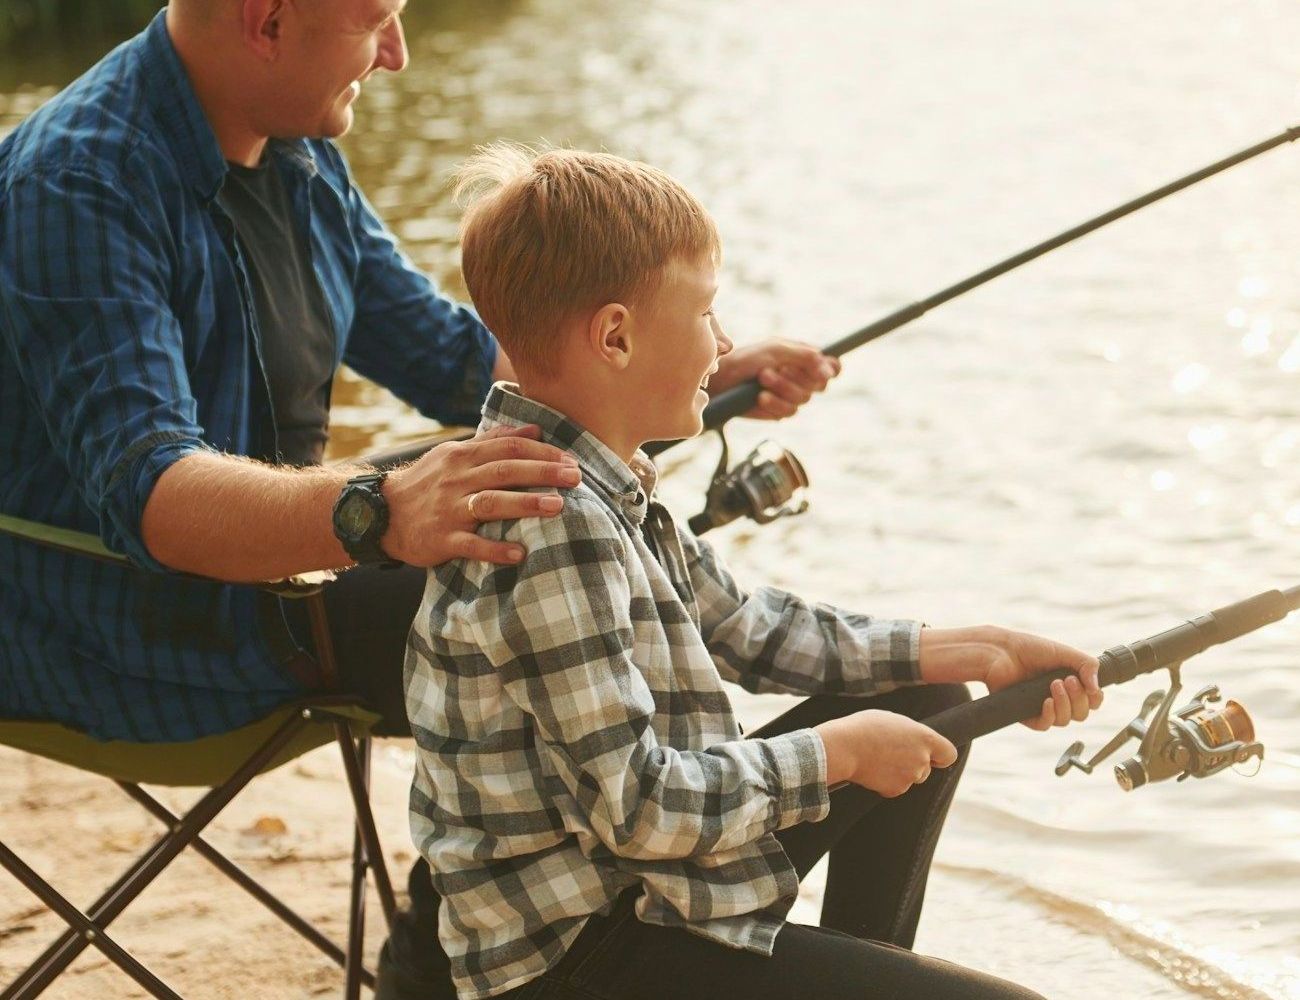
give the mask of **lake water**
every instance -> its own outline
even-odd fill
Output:
[[[825,343],[1105,208],[1282,129],[1298,117],[1300,6],[1269,0],[1171,0],[880,4],[553,0],[413,3],[409,16],[412,68],[367,83],[346,147],[360,181],[420,264],[460,294],[448,174],[476,143],[501,138],[599,148],[652,161],[686,182],[714,211],[727,245],[719,314],[739,342],[776,334]],[[1300,583],[1300,151],[1286,146],[1008,276],[851,355],[833,390],[788,423],[733,426],[733,448],[742,452],[766,433],[798,451],[815,483],[807,515],[763,528],[734,526],[715,535],[743,578],[777,583],[855,608],[942,624],[1007,623],[1099,651],[1260,590]],[[1056,757],[1076,737],[1092,751],[1130,719],[1158,677],[1115,688],[1092,721],[1067,733],[1004,732],[980,742],[942,844],[918,948],[1021,980],[1053,998],[1300,998],[1300,621],[1282,623],[1194,660],[1184,671],[1189,690],[1216,681],[1251,710],[1270,757],[1253,779],[1233,774],[1121,793],[1106,769],[1054,778]],[[344,375],[335,400],[335,453],[417,437],[428,425],[386,394]],[[0,132],[13,126],[90,57],[10,59],[0,70]],[[683,517],[696,511],[717,446],[699,442],[666,455],[668,499]],[[742,709],[752,723],[783,706],[744,697]],[[797,912],[815,920],[815,885]]]

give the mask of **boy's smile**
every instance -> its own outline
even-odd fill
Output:
[[[693,436],[702,430],[702,413],[709,400],[706,389],[710,377],[718,369],[718,359],[733,348],[715,317],[712,303],[718,287],[717,269],[707,255],[694,261],[674,257],[664,268],[660,283],[633,310],[636,319],[630,363],[626,375],[636,387],[634,398],[644,400],[642,441],[675,439]]]

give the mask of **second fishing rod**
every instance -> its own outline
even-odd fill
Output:
[[[757,380],[750,380],[717,395],[703,413],[704,430],[717,430],[722,442],[722,453],[707,490],[704,509],[690,519],[690,528],[698,535],[744,516],[761,524],[802,512],[808,505],[804,495],[809,480],[800,461],[788,450],[768,441],[731,469],[724,424],[752,408],[761,392]],[[1293,126],[1266,139],[1135,198],[1011,256],[929,296],[897,310],[826,346],[822,352],[837,358],[923,316],[931,310],[1025,264],[1173,194],[1300,137],[1300,126]],[[679,442],[652,442],[644,450],[653,457]]]

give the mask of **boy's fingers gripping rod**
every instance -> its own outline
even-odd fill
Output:
[[[1177,665],[1212,646],[1235,639],[1281,619],[1300,607],[1300,585],[1283,591],[1271,590],[1190,620],[1158,634],[1127,645],[1114,646],[1100,654],[1099,683],[1103,686],[1127,682],[1138,675]],[[967,744],[977,737],[1038,715],[1054,680],[1072,675],[1072,670],[1057,669],[922,720],[957,745]]]
[[[836,358],[917,319],[932,309],[1018,267],[1134,212],[1223,171],[1300,137],[1300,126],[1293,126],[1265,140],[1127,202],[1010,257],[926,298],[899,309],[824,348],[822,352]],[[703,416],[705,430],[713,430],[755,406],[760,389],[756,378],[718,394],[707,406]],[[652,442],[644,449],[652,457],[678,442]]]

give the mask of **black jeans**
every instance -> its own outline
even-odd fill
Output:
[[[833,930],[788,923],[778,933],[771,958],[716,944],[683,930],[641,924],[633,913],[634,896],[624,896],[609,916],[591,918],[572,948],[554,969],[522,986],[499,995],[500,1000],[872,1000],[1043,1000],[1038,994],[1008,982],[888,944],[865,940]]]
[[[632,914],[635,892],[624,895],[608,916],[591,918],[568,955],[546,975],[504,995],[521,1000],[669,1000],[692,997],[799,1000],[806,998],[977,998],[1023,1000],[1037,996],[1026,989],[911,952],[935,847],[969,751],[964,747],[957,763],[897,799],[882,800],[852,785],[832,792],[830,815],[820,823],[799,825],[776,833],[802,880],[823,855],[829,854],[829,867],[819,928],[789,923],[779,932],[771,959],[727,947],[684,931],[641,924]],[[401,680],[406,634],[425,587],[424,571],[362,568],[347,573],[326,592],[341,682],[383,711],[385,734],[408,734]],[[407,879],[412,907],[400,915],[385,947],[388,960],[409,994],[436,1000],[453,998],[448,961],[437,940],[437,898],[426,864],[419,860]],[[869,707],[924,718],[970,698],[962,686],[918,686],[870,698],[812,696],[751,735],[761,737],[804,728]]]

